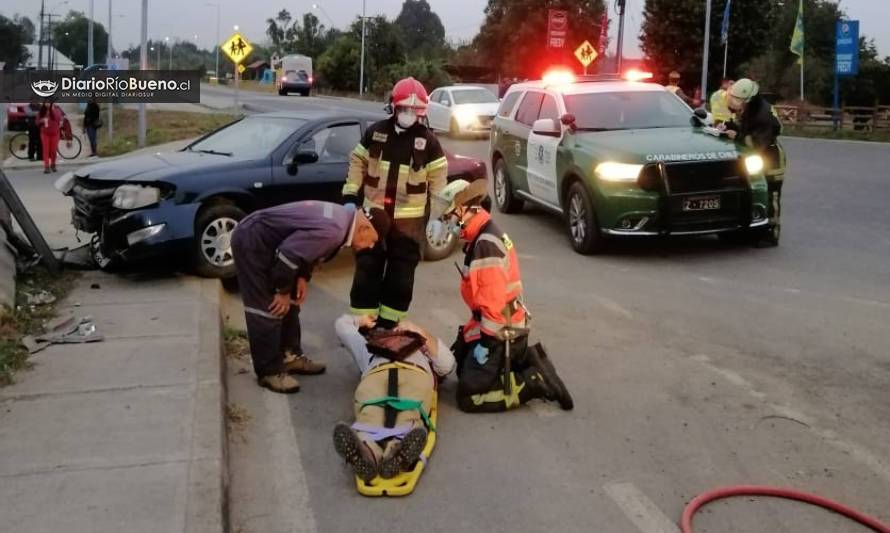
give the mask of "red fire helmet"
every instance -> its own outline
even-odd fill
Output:
[[[408,77],[397,82],[394,86],[391,98],[393,108],[404,107],[414,108],[418,116],[426,116],[429,99],[428,93],[421,83],[412,77]]]

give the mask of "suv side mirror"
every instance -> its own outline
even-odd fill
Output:
[[[691,120],[693,126],[697,127],[706,126],[709,115],[706,109],[702,107],[699,107],[694,110],[693,116]]]
[[[550,119],[539,119],[534,122],[532,129],[534,134],[551,137],[559,137],[561,134],[561,128],[557,121]]]

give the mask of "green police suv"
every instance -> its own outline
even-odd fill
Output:
[[[605,78],[560,76],[556,78],[513,85],[503,99],[492,128],[490,154],[494,176],[495,204],[504,213],[519,212],[526,200],[563,215],[573,249],[581,253],[600,252],[609,236],[685,235],[719,233],[738,238],[761,231],[767,226],[767,186],[763,173],[764,163],[760,156],[739,150],[735,143],[708,133],[702,112],[696,113],[661,85],[609,77]]]

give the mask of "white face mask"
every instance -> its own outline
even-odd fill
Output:
[[[397,113],[397,121],[400,126],[405,129],[409,128],[414,125],[417,121],[417,116],[416,112],[412,109],[407,109],[401,110]]]

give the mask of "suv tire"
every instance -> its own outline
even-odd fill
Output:
[[[514,192],[512,183],[503,158],[498,158],[494,165],[494,198],[496,206],[500,212],[509,214],[521,211],[524,205],[524,201],[516,197]]]
[[[575,251],[581,254],[594,254],[602,251],[605,246],[605,239],[601,232],[589,193],[583,183],[576,180],[570,187],[566,196],[564,207],[567,231],[571,245]]]
[[[232,233],[237,225],[245,216],[244,211],[234,205],[217,203],[202,208],[196,218],[193,248],[193,264],[195,272],[202,277],[227,279],[236,275],[231,248],[231,241]]]

